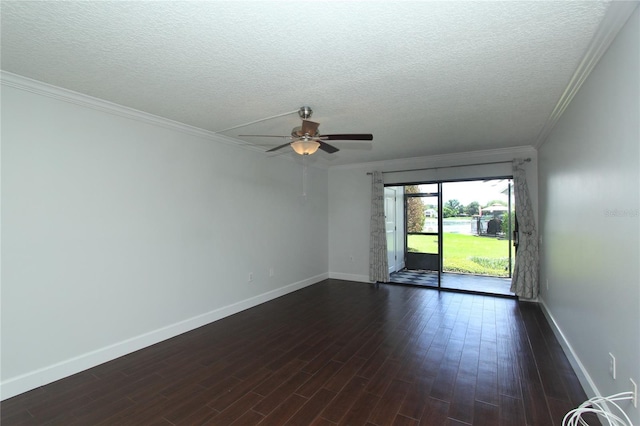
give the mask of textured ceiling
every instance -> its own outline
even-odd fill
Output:
[[[529,145],[533,145],[573,75],[610,3],[593,1],[433,2],[245,2],[1,1],[2,39],[1,63],[4,70],[214,132],[311,105],[321,133],[374,133],[373,146],[336,143],[342,150],[336,154],[319,156],[329,164],[343,164]],[[296,113],[222,133],[233,138],[242,133],[288,134],[299,121]],[[243,138],[258,144],[265,140]]]

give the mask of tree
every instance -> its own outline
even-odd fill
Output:
[[[447,201],[446,201],[444,205],[445,206],[457,211],[459,206],[460,206],[460,202],[456,199],[451,199]]]
[[[464,213],[464,206],[456,199],[450,199],[444,204],[443,209],[443,217],[454,217]]]
[[[407,232],[410,233],[423,232],[425,217],[424,207],[421,197],[407,197]],[[405,193],[410,194],[420,193],[420,191],[417,185],[409,185],[405,187]]]
[[[473,201],[467,205],[465,209],[465,213],[470,216],[476,215],[479,214],[479,204],[477,201]]]
[[[501,224],[501,230],[503,233],[508,234],[509,232],[509,222],[511,222],[511,231],[515,231],[515,225],[516,221],[515,212],[511,212],[510,214],[506,213],[503,214]]]
[[[455,210],[448,206],[443,206],[443,218],[446,218],[453,217],[457,216],[457,210]]]

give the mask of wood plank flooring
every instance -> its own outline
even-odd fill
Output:
[[[492,425],[560,425],[565,413],[587,398],[537,304],[520,303],[516,300],[383,284],[379,286],[335,280],[327,280],[169,340],[7,400],[1,403],[1,425],[360,425]]]

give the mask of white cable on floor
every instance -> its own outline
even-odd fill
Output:
[[[633,399],[633,392],[624,392],[605,397],[594,397],[584,402],[578,407],[568,412],[563,419],[562,426],[589,426],[581,416],[586,413],[593,413],[599,416],[608,422],[605,426],[633,426],[632,422],[625,412],[615,401],[629,400]],[[608,404],[613,406],[616,410],[610,410]],[[619,415],[621,413],[622,417]]]

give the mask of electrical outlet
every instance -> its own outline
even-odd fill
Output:
[[[637,385],[633,379],[631,377],[630,380],[629,378],[630,382],[631,382],[633,395],[632,396],[632,401],[635,408],[639,407],[638,406],[638,389]]]
[[[269,277],[274,277],[274,269],[272,266],[269,270]]]
[[[251,271],[248,275],[248,282],[252,282],[253,280],[253,274]]]
[[[616,378],[616,361],[614,355],[611,353],[609,353],[609,372],[611,376],[615,381]]]
[[[550,280],[546,279],[546,289],[549,290],[549,281]]]

